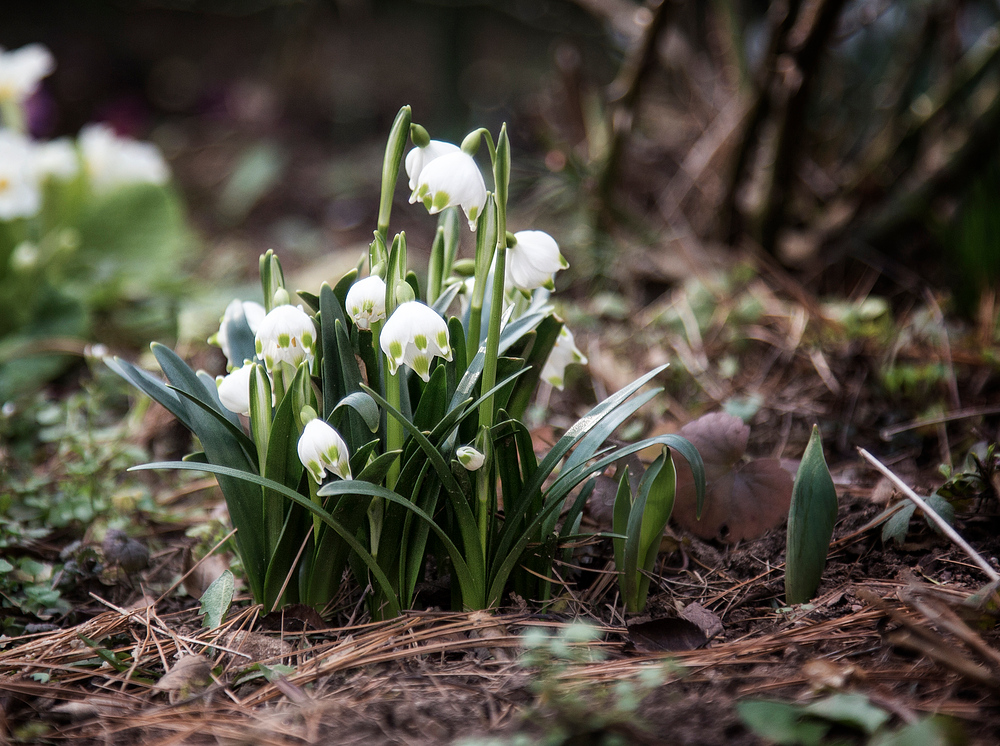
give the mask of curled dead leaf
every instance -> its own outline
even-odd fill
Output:
[[[202,655],[185,655],[180,657],[171,669],[154,685],[154,689],[168,693],[171,704],[189,699],[212,683],[211,661]]]
[[[687,424],[678,432],[697,448],[705,464],[706,492],[701,519],[696,518],[696,496],[692,471],[682,459],[677,460],[677,490],[673,512],[673,517],[679,525],[700,538],[734,542],[756,538],[782,522],[788,514],[794,480],[778,459],[759,459],[741,464],[749,437],[750,430],[740,418],[724,413],[712,413]]]

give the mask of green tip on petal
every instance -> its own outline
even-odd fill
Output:
[[[418,350],[422,351],[426,351],[428,344],[428,340],[426,336],[422,334],[417,334],[414,338],[414,343]]]
[[[390,342],[389,349],[389,354],[391,359],[398,362],[403,357],[403,351],[402,344],[398,341],[395,340]]]
[[[435,212],[442,210],[449,206],[451,199],[450,195],[444,191],[439,191],[433,195],[432,207]]]

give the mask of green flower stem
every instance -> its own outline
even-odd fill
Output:
[[[427,273],[427,293],[426,303],[432,307],[440,294],[445,260],[445,233],[443,225],[439,225],[432,244]]]
[[[470,301],[470,318],[466,336],[467,360],[471,361],[478,352],[481,338],[482,312],[486,285],[495,247],[496,212],[494,195],[488,193],[485,205],[477,224],[476,243],[475,276],[472,297]]]
[[[386,452],[402,450],[404,436],[403,426],[393,417],[387,417],[386,428]],[[398,368],[395,374],[386,373],[386,401],[399,412],[401,408],[401,395],[400,391],[402,370]],[[396,458],[392,463],[386,475],[386,487],[394,491],[400,472],[400,459]]]
[[[411,109],[408,105],[402,107],[397,114],[391,129],[387,144],[383,163],[382,182],[377,229],[384,242],[387,238],[392,204],[399,169],[405,147],[409,134],[411,118]]]
[[[310,500],[318,507],[322,508],[322,499],[318,494],[319,485],[315,482],[311,474],[306,477],[309,488]],[[322,525],[322,521],[316,513],[312,514],[313,532],[313,536],[317,537],[316,547],[319,544],[318,539]]]
[[[493,388],[496,382],[505,283],[506,233],[506,210],[510,163],[510,149],[505,124],[499,135],[493,166],[495,183],[496,223],[496,241],[494,273],[489,324],[487,335],[484,365],[481,381],[481,391],[486,392]],[[485,553],[487,538],[488,516],[490,504],[490,495],[495,487],[491,480],[493,469],[492,449],[489,439],[494,420],[494,396],[491,395],[479,408],[479,428],[484,437],[486,463],[477,473],[477,517],[481,544]]]

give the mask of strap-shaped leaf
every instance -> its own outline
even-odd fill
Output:
[[[390,416],[396,418],[427,456],[439,478],[453,507],[467,555],[466,559],[473,574],[482,577],[486,565],[479,542],[476,519],[466,498],[443,456],[419,429],[396,409],[366,386],[368,392]]]
[[[785,580],[786,601],[790,604],[806,603],[813,598],[821,580],[838,511],[836,490],[825,460],[818,426],[814,427],[795,478],[788,521]]]
[[[172,469],[205,471],[234,480],[246,482],[273,490],[285,496],[308,511],[333,530],[346,542],[371,573],[388,600],[390,614],[398,616],[400,609],[391,584],[371,555],[357,540],[352,533],[346,529],[325,510],[301,494],[281,484],[251,473],[215,464],[194,465],[183,462],[155,462],[134,467],[130,470]],[[364,494],[383,497],[395,501],[404,501],[397,495],[383,488],[366,483],[356,483],[352,480],[327,485],[324,489],[345,485],[352,486],[351,490],[328,491],[324,494]]]
[[[694,476],[696,492],[700,504],[704,498],[704,465],[698,452],[688,440],[673,434],[665,434],[652,437],[621,447],[591,463],[578,466],[574,471],[572,479],[567,475],[561,476],[558,485],[554,485],[546,491],[544,506],[508,550],[502,555],[497,554],[498,564],[491,569],[487,602],[491,606],[498,602],[508,577],[532,537],[532,533],[553,511],[558,509],[569,492],[592,473],[602,470],[619,459],[653,445],[659,444],[671,447],[687,460]],[[540,465],[534,479],[543,470]]]
[[[377,404],[368,394],[362,391],[356,391],[342,398],[337,404],[326,420],[333,426],[337,427],[348,408],[358,413],[364,422],[372,433],[378,432],[380,421],[380,412]]]

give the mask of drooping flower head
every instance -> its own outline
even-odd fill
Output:
[[[219,398],[224,407],[235,413],[250,416],[250,383],[253,364],[249,363],[235,369],[229,375],[217,377],[216,382]]]
[[[123,185],[140,183],[165,184],[169,179],[169,170],[158,148],[152,144],[118,136],[111,128],[103,124],[93,124],[84,127],[79,136],[79,141],[84,165],[94,190],[99,193],[107,193]]]
[[[414,194],[417,188],[419,176],[423,168],[438,157],[460,151],[459,146],[443,141],[431,140],[425,147],[416,147],[410,150],[405,159],[405,168],[409,181],[409,187]],[[415,197],[410,199],[411,203],[416,201]]]
[[[12,130],[0,128],[0,220],[6,220],[37,215],[41,207],[41,192],[32,143],[28,139]]]
[[[352,479],[348,457],[348,450],[346,444],[338,432],[323,420],[316,418],[307,422],[298,441],[297,450],[299,459],[317,484],[321,484],[328,470],[345,480]]]
[[[476,227],[476,222],[485,205],[486,199],[486,189],[483,177],[474,159],[460,149],[438,156],[424,165],[419,172],[415,189],[411,195],[410,202],[421,201],[430,214],[435,214],[448,207],[460,205],[468,218],[470,229],[474,231]]]
[[[565,368],[570,363],[587,364],[587,359],[576,346],[573,334],[567,327],[563,326],[560,332],[541,373],[541,378],[554,387],[562,390],[564,383]]]
[[[430,377],[430,365],[433,357],[438,356],[450,361],[452,356],[447,325],[443,318],[428,306],[418,301],[409,301],[399,305],[384,326],[380,338],[380,345],[388,360],[390,374],[395,374],[401,362],[411,368],[426,382]]]
[[[34,93],[42,79],[52,73],[55,68],[55,59],[46,47],[36,43],[6,52],[0,46],[0,101],[22,102]]]
[[[273,373],[281,363],[287,363],[295,368],[304,361],[311,363],[314,357],[317,334],[313,321],[304,311],[301,306],[281,305],[272,309],[261,321],[255,336],[255,347],[257,355],[263,361],[268,372]]]
[[[481,468],[485,462],[485,455],[473,447],[469,446],[462,446],[456,449],[456,456],[458,460],[465,469],[469,471],[475,471]]]
[[[243,359],[235,360],[228,336],[228,328],[230,324],[237,322],[244,317],[251,332],[255,334],[260,324],[266,316],[266,311],[262,305],[253,301],[241,301],[235,298],[227,307],[221,320],[219,330],[208,339],[209,343],[219,346],[225,355],[230,369],[243,364]]]
[[[367,330],[371,328],[371,324],[385,318],[386,311],[385,306],[386,286],[383,280],[377,275],[373,275],[354,283],[349,290],[346,299],[346,310],[359,329]]]
[[[520,290],[529,292],[539,287],[545,287],[550,290],[554,289],[553,277],[556,272],[569,266],[561,254],[557,242],[548,234],[542,231],[531,230],[514,233],[516,243],[508,249],[506,258],[507,282]]]

